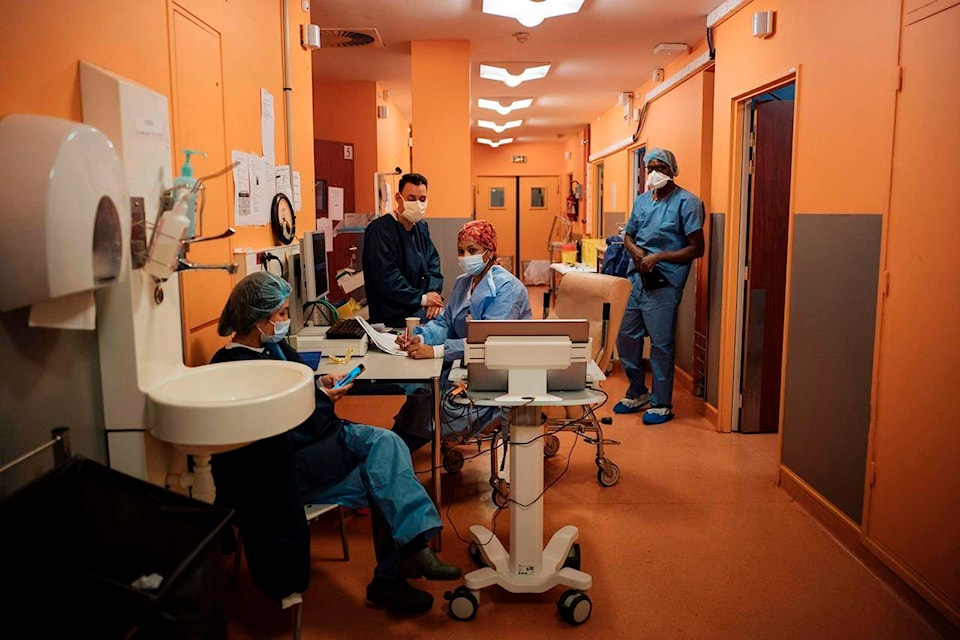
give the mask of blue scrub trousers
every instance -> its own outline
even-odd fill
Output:
[[[649,336],[651,343],[650,358],[652,374],[651,406],[672,407],[672,398],[675,356],[675,336],[677,321],[677,310],[684,290],[671,285],[645,291],[638,273],[633,273],[630,277],[633,287],[626,307],[617,341],[618,354],[630,384],[626,393],[627,398],[638,398],[647,393],[642,365],[643,338]]]
[[[422,533],[427,540],[439,532],[441,525],[440,517],[432,501],[414,473],[409,448],[395,433],[385,429],[359,424],[344,422],[342,433],[344,446],[357,458],[357,468],[339,482],[320,488],[300,487],[301,499],[306,503],[334,503],[354,508],[369,505],[373,511],[374,545],[378,563],[374,573],[380,577],[396,577],[399,558],[398,548]]]

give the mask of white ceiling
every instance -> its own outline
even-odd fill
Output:
[[[634,89],[649,79],[654,69],[670,64],[671,57],[652,53],[657,44],[665,42],[697,43],[706,34],[706,16],[721,0],[586,0],[580,13],[548,19],[536,27],[526,28],[514,19],[482,14],[482,0],[312,0],[311,22],[323,28],[377,28],[385,47],[321,48],[313,52],[313,73],[316,80],[358,80],[378,82],[409,121],[411,115],[410,70],[410,41],[415,40],[469,40],[471,44],[472,137],[512,137],[519,142],[552,141],[574,132],[616,104],[618,93]],[[479,78],[479,63],[552,63],[552,69],[546,78],[527,82],[512,89],[501,83]],[[475,106],[479,97],[534,97],[533,107],[504,116]],[[479,118],[499,123],[523,117],[523,126],[500,134],[475,126]],[[513,34],[525,31],[530,34],[523,44]]]

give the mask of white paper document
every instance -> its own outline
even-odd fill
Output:
[[[403,356],[407,356],[406,351],[399,348],[396,342],[397,338],[396,334],[385,332],[380,332],[374,329],[366,320],[358,316],[356,318],[359,323],[364,329],[373,344],[382,351],[391,355]]]
[[[344,212],[344,189],[339,187],[329,187],[328,190],[329,210],[329,218],[332,220],[343,220]]]
[[[278,165],[275,167],[276,181],[276,192],[285,194],[290,201],[292,207],[293,206],[294,198],[289,165]]]
[[[249,174],[250,189],[251,211],[248,224],[253,225],[264,225],[269,223],[270,217],[270,201],[266,199],[267,181],[264,174],[264,158],[251,153],[249,157],[250,175]],[[275,177],[271,172],[269,182],[275,183]]]
[[[333,234],[332,221],[328,218],[317,218],[316,231],[324,233],[325,251],[328,253],[332,252],[333,248]]]
[[[232,161],[240,163],[232,168],[234,187],[234,226],[245,226],[254,224],[251,220],[252,215],[250,185],[249,154],[238,151],[232,151]]]
[[[295,212],[299,212],[301,209],[301,199],[300,172],[294,170],[292,178],[292,189],[293,195],[292,202]]]
[[[262,154],[268,160],[270,164],[275,164],[275,143],[274,139],[275,133],[274,98],[266,89],[261,89],[261,124]]]

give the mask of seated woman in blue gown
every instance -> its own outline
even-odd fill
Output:
[[[458,235],[459,266],[463,272],[455,281],[448,301],[441,314],[426,324],[416,328],[411,336],[401,335],[396,342],[413,358],[442,358],[444,362],[440,384],[445,392],[449,386],[448,379],[452,363],[463,358],[467,317],[477,320],[505,320],[530,319],[532,314],[525,285],[511,273],[497,263],[497,234],[492,224],[485,220],[475,220],[464,225]],[[498,407],[472,407],[457,405],[445,398],[441,409],[442,439],[464,439],[477,434],[501,416]],[[420,393],[408,397],[395,419],[394,429],[413,451],[430,441],[433,423],[432,404],[427,395]]]
[[[409,585],[407,578],[424,577],[438,581],[460,578],[460,568],[442,563],[428,546],[428,540],[439,532],[441,523],[438,512],[413,471],[409,452],[397,435],[388,430],[346,421],[335,415],[334,405],[352,385],[336,389],[332,386],[341,376],[321,376],[316,387],[316,409],[305,422],[285,433],[213,456],[212,463],[217,490],[217,503],[234,508],[247,553],[247,562],[255,584],[277,600],[306,589],[309,575],[309,534],[302,505],[309,503],[335,503],[350,507],[370,506],[377,563],[372,581],[366,588],[367,600],[376,605],[388,606],[404,612],[424,611],[432,606],[432,594]],[[298,354],[282,340],[289,328],[288,299],[291,288],[286,281],[266,272],[256,272],[245,277],[234,288],[220,317],[218,332],[233,339],[213,356],[212,363],[246,360],[275,359],[302,362]]]

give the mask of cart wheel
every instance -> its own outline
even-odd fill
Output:
[[[487,566],[487,565],[483,558],[479,545],[472,541],[469,545],[469,555],[470,557],[478,567],[483,567]]]
[[[544,447],[543,449],[545,457],[551,457],[557,454],[560,448],[560,442],[558,437],[551,434],[544,437]]]
[[[448,601],[448,612],[451,618],[461,621],[467,621],[472,620],[475,616],[479,606],[478,600],[470,590],[465,586],[459,586],[452,592],[445,593],[444,596]]]
[[[562,566],[566,568],[567,567],[578,570],[581,568],[581,548],[579,543],[573,543]]]
[[[592,604],[588,596],[581,592],[574,590],[567,590],[561,596],[557,603],[558,612],[565,621],[575,626],[582,624],[589,618],[592,611]]]
[[[619,467],[614,463],[609,463],[609,474],[602,467],[598,469],[597,478],[599,483],[605,487],[611,487],[615,485],[619,482],[621,475]]]
[[[443,465],[444,469],[450,474],[454,474],[458,473],[462,470],[464,463],[464,457],[462,453],[453,449],[449,449],[444,451]]]

